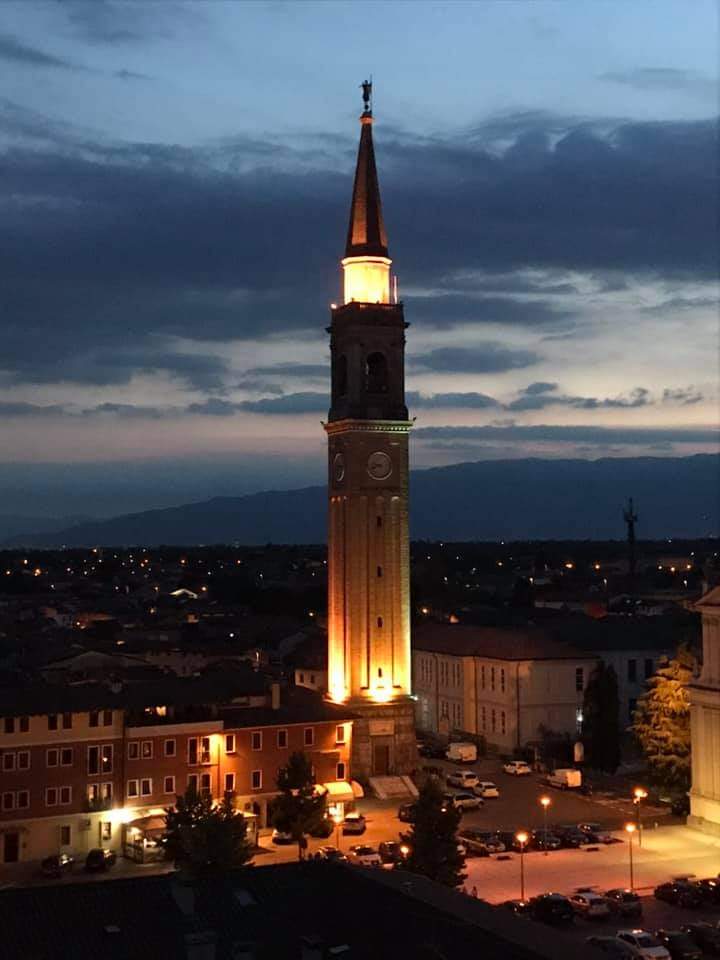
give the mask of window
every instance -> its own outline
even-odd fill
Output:
[[[9,772],[15,770],[16,762],[16,756],[14,752],[7,752],[2,755],[2,766],[3,772]]]
[[[175,739],[166,739],[164,742],[164,757],[175,757],[176,753],[176,743]]]
[[[304,734],[303,741],[305,746],[310,746],[314,745],[315,739],[315,732],[313,727],[305,727],[304,730]]]
[[[112,838],[112,821],[104,821],[100,823],[100,829],[99,833],[101,842],[106,841],[110,841]]]
[[[486,709],[483,705],[481,712],[482,720],[482,728],[484,731],[487,729],[486,714]]]
[[[46,751],[46,767],[56,767],[58,764],[58,758],[59,754],[57,749],[52,748]]]
[[[300,684],[304,684],[305,681],[305,677],[303,672],[300,672],[299,676],[299,680]]]
[[[48,730],[51,731],[56,731],[58,728],[58,718],[56,714],[51,714],[47,716]]]
[[[140,746],[138,741],[129,741],[128,744],[128,759],[133,760],[139,759],[139,752]]]
[[[211,788],[211,775],[208,773],[203,773],[200,777],[200,792],[202,795],[207,797],[210,796]]]
[[[388,389],[388,367],[386,358],[382,353],[376,352],[369,355],[366,360],[365,369],[365,388],[368,393],[386,393]]]
[[[338,357],[335,368],[335,373],[336,391],[338,398],[343,397],[347,394],[347,384],[348,380],[347,371],[347,358],[344,354]]]
[[[575,673],[575,684],[577,692],[582,692],[584,689],[584,667],[577,667]]]
[[[99,726],[99,711],[91,711],[89,714],[89,726],[92,728]]]
[[[149,778],[142,778],[140,781],[140,795],[143,797],[149,797],[152,793],[152,780]]]
[[[97,746],[89,746],[87,753],[87,767],[89,775],[96,775],[99,773],[100,761],[100,748]]]
[[[72,800],[72,788],[69,786],[61,786],[59,790],[59,803],[62,805],[69,805]]]
[[[493,709],[491,712],[491,728],[492,732],[496,732],[496,711]]]
[[[382,578],[383,574],[383,570],[382,566],[378,565],[377,568],[377,576],[378,578]]]
[[[67,712],[62,714],[62,729],[72,729],[72,714]]]
[[[346,774],[346,764],[343,762],[338,762],[336,765],[336,780],[345,780]]]
[[[481,667],[481,683],[482,689],[486,689],[486,670],[484,665],[482,666]]]
[[[229,734],[225,736],[225,753],[230,754],[235,753],[235,734]]]
[[[113,768],[113,748],[112,744],[105,744],[100,746],[94,745],[88,747],[88,775],[94,775],[111,773]]]
[[[30,798],[29,791],[25,790],[17,791],[16,800],[16,805],[18,809],[28,809],[30,806]]]
[[[346,742],[345,737],[345,725],[338,725],[336,728],[336,744],[343,744]]]
[[[652,658],[647,658],[644,662],[644,677],[646,680],[653,676],[654,670],[654,662]]]
[[[506,715],[505,711],[501,711],[501,734],[505,734],[506,732]]]
[[[376,527],[381,529],[383,524],[383,520],[382,516],[376,516]]]
[[[30,751],[19,751],[17,755],[17,770],[28,770],[30,767]]]
[[[578,735],[582,734],[583,718],[584,720],[583,710],[582,708],[576,708],[576,730]]]
[[[14,718],[10,717],[6,717],[4,720],[4,734],[13,734],[15,731],[15,723]]]
[[[68,747],[60,749],[60,762],[61,766],[72,766],[74,761],[74,752],[72,747]]]
[[[153,741],[142,741],[141,746],[141,758],[144,760],[153,758]]]
[[[26,733],[29,732],[29,717],[25,716],[20,718],[19,721],[20,732]]]
[[[111,726],[113,721],[113,711],[109,709],[103,710],[103,726]]]
[[[45,789],[45,805],[49,807],[57,805],[57,789],[54,787],[49,787]]]
[[[251,789],[258,790],[262,788],[262,770],[253,770],[251,773]]]
[[[251,734],[251,750],[256,751],[262,750],[262,731],[253,731]]]
[[[633,723],[635,712],[637,708],[637,699],[633,698],[629,700],[629,721]]]
[[[503,667],[500,671],[500,678],[501,692],[504,693],[505,691],[506,677],[505,670]]]
[[[224,790],[226,793],[230,793],[234,792],[235,788],[235,773],[226,773],[224,779]]]
[[[175,776],[165,776],[163,783],[163,792],[166,794],[175,794]]]
[[[95,782],[87,785],[87,793],[88,801],[92,804],[97,804],[112,801],[113,793],[113,786],[112,782],[105,782],[101,783]]]
[[[139,783],[137,779],[132,779],[127,781],[127,789],[126,793],[128,798],[137,798],[139,795]]]
[[[629,682],[636,682],[637,678],[637,663],[636,659],[628,659],[627,664],[627,678]]]
[[[197,738],[188,738],[188,763],[194,765],[198,763],[198,742]]]
[[[382,628],[383,626],[383,618],[381,617],[377,617],[377,626],[378,628]]]
[[[188,789],[193,792],[197,793],[198,787],[198,774],[189,774],[188,777]]]
[[[211,741],[209,736],[200,737],[200,762],[203,764],[207,764],[211,762]]]
[[[277,746],[279,749],[283,749],[287,748],[288,744],[288,734],[287,730],[282,729],[277,731]]]
[[[15,806],[15,794],[12,792],[4,792],[2,795],[2,809],[5,811],[13,810]]]

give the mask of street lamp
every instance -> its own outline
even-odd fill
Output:
[[[629,858],[630,880],[630,890],[633,891],[634,887],[634,876],[633,853],[633,835],[636,829],[636,825],[633,823],[627,823],[624,828],[628,834],[629,848]]]
[[[336,829],[336,847],[340,852],[340,826],[343,820],[343,818],[339,811],[336,811],[332,816]]]
[[[524,865],[524,854],[525,846],[528,840],[528,834],[524,831],[520,831],[515,836],[515,838],[520,845],[520,869],[521,901],[525,901],[525,888]]]
[[[545,795],[541,797],[539,801],[543,808],[544,824],[544,854],[548,855],[548,833],[547,816],[548,808],[551,804],[551,798]]]
[[[639,848],[642,846],[642,832],[641,809],[641,801],[647,798],[648,794],[644,788],[640,787],[636,787],[633,792],[633,802],[637,808],[638,843]]]

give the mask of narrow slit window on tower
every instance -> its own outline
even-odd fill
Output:
[[[388,369],[386,357],[382,353],[376,352],[368,355],[365,367],[365,388],[368,393],[386,393],[388,389]]]
[[[376,524],[377,528],[381,528],[383,524],[383,520],[381,516],[378,515],[376,518]]]
[[[378,578],[382,578],[383,574],[383,570],[382,566],[377,566],[377,576]]]
[[[382,628],[383,624],[383,618],[381,617],[377,617],[377,626],[378,628]]]
[[[336,366],[336,393],[338,397],[344,397],[347,393],[347,358],[345,355],[341,355],[338,359]]]

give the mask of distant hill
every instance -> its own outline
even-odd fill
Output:
[[[0,544],[6,539],[21,535],[25,536],[39,533],[47,534],[66,529],[89,521],[87,516],[66,516],[57,518],[17,516],[0,514]]]
[[[720,528],[720,455],[697,455],[683,458],[611,458],[592,461],[525,459],[465,463],[413,472],[411,480],[411,535],[413,539],[483,540],[558,539],[610,539],[623,537],[622,506],[628,495],[633,497],[639,513],[638,536],[643,539],[717,536]],[[326,536],[326,489],[320,486],[288,491],[270,491],[234,498],[216,498],[203,502],[121,516],[109,520],[81,523],[58,532],[30,533],[12,537],[4,546],[178,545],[192,545],[231,542],[246,544],[323,542]]]

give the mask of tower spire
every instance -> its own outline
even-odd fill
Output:
[[[354,183],[349,226],[345,253],[345,257],[388,257],[387,237],[384,226],[372,136],[373,117],[371,104],[372,90],[372,81],[364,81],[362,85],[364,108],[360,118],[361,134]]]

